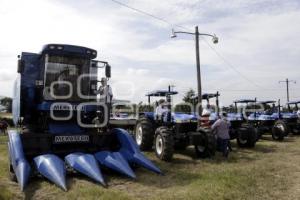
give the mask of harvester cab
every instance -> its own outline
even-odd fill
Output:
[[[63,189],[67,191],[66,178],[66,173],[72,171],[81,173],[102,184],[106,185],[100,168],[108,168],[135,179],[135,175],[130,166],[132,164],[142,166],[157,173],[162,172],[142,154],[134,141],[125,130],[109,128],[110,103],[108,98],[97,99],[98,75],[99,69],[104,69],[105,75],[102,79],[108,80],[111,75],[111,67],[107,62],[94,60],[98,52],[92,49],[73,45],[50,44],[45,46],[39,54],[22,52],[18,62],[18,77],[15,83],[13,105],[13,116],[15,124],[20,127],[20,131],[16,130],[10,131],[8,145],[10,166],[9,171],[12,179],[16,179],[23,190],[31,176],[42,175]]]

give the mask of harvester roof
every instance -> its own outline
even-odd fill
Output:
[[[54,54],[63,55],[72,55],[72,56],[76,55],[91,58],[89,59],[93,59],[97,57],[97,51],[93,49],[85,47],[73,45],[63,44],[46,44],[48,45],[44,45],[42,50],[41,53],[44,54],[50,53]]]

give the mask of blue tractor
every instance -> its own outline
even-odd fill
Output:
[[[13,119],[19,129],[9,131],[8,149],[9,153],[9,171],[11,179],[19,183],[21,190],[25,188],[30,177],[36,175],[45,177],[63,189],[67,191],[66,178],[66,173],[73,172],[81,173],[102,184],[107,185],[100,170],[105,167],[135,179],[135,175],[129,165],[139,165],[158,173],[162,172],[141,153],[138,147],[132,138],[124,129],[111,128],[109,124],[110,104],[105,100],[97,100],[97,95],[98,72],[103,71],[107,80],[111,75],[111,67],[107,62],[95,60],[98,52],[92,49],[73,45],[55,44],[49,44],[44,46],[40,53],[30,53],[24,52],[19,56],[18,67],[18,77],[15,84],[13,102]]]
[[[287,111],[281,111],[280,101],[279,99],[277,107],[276,105],[275,107],[275,101],[272,102],[274,102],[272,106],[273,110],[272,117],[273,117],[277,120],[276,124],[278,124],[278,128],[285,130],[286,135],[290,134],[288,133],[299,134],[300,132],[299,117],[297,114],[296,110],[298,110],[298,108],[297,101],[291,101],[287,103]],[[292,106],[294,105],[294,109],[297,109],[294,111],[292,110]]]
[[[239,147],[254,147],[256,143],[257,139],[257,133],[254,127],[250,124],[244,121],[241,113],[237,112],[237,108],[235,113],[227,113],[227,119],[230,123],[230,132],[229,132],[231,140],[236,139]],[[209,124],[212,125],[219,117],[220,108],[219,105],[219,96],[220,96],[219,92],[215,93],[207,93],[202,95],[202,99],[207,101],[207,104],[210,104],[210,99],[215,98],[215,111],[211,113],[210,114],[208,120],[209,120]]]
[[[174,150],[184,150],[188,146],[193,145],[195,148],[196,156],[203,158],[213,156],[216,150],[216,139],[209,129],[205,129],[198,126],[198,115],[172,112],[171,109],[172,96],[179,93],[175,91],[171,91],[170,86],[168,90],[159,90],[147,93],[149,106],[151,103],[151,97],[166,98],[166,104],[168,108],[166,113],[160,117],[154,112],[145,112],[141,113],[135,127],[134,134],[135,139],[139,147],[143,150],[150,150],[154,146],[155,153],[158,158],[165,161],[171,161],[172,159]]]
[[[272,103],[273,105],[276,101],[262,101],[258,102],[255,97],[255,99],[247,99],[236,101],[235,100],[235,105],[236,109],[238,109],[237,104],[244,104],[244,105],[241,110],[241,113],[244,120],[255,128],[257,132],[257,141],[263,134],[267,133],[271,133],[274,140],[280,141],[284,139],[284,138],[287,134],[287,130],[282,126],[286,125],[281,121],[276,119],[272,114],[273,112],[267,110],[267,108],[265,105]],[[272,108],[275,109],[274,105]]]

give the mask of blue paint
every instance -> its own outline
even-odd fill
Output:
[[[133,139],[125,130],[121,129],[113,129],[111,133],[116,134],[118,139],[121,144],[121,147],[119,151],[129,163],[132,163],[137,164],[147,169],[156,173],[160,174],[162,173],[160,169],[158,168],[140,152],[139,148]]]
[[[41,155],[34,158],[34,162],[37,170],[45,177],[60,187],[64,190],[67,191],[66,180],[66,171],[64,163],[60,158],[55,155],[49,154],[45,154],[47,155]]]
[[[136,176],[130,167],[128,163],[125,158],[120,154],[122,153],[116,152],[102,151],[95,154],[96,159],[99,161],[100,165],[102,165],[106,167],[114,170],[131,178],[135,179],[136,177]]]
[[[78,153],[72,153],[65,157],[65,160],[67,164],[77,171],[83,174],[100,183],[105,186],[106,186],[106,184],[103,177],[99,167],[97,161],[94,156],[90,154]]]
[[[24,155],[23,148],[20,136],[16,131],[9,131],[8,135],[9,135],[8,149],[9,151],[10,160],[18,182],[21,189],[23,191],[28,181],[31,172],[31,168],[28,161],[26,159]]]

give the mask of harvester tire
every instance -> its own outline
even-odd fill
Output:
[[[199,129],[201,130],[197,130],[201,133],[202,139],[203,144],[201,145],[195,145],[195,152],[197,157],[200,158],[206,158],[213,157],[215,154],[217,146],[217,142],[216,139],[215,134],[214,134],[209,130],[203,129]]]
[[[174,139],[172,133],[173,132],[166,127],[158,127],[155,132],[154,143],[154,147],[156,156],[160,159],[164,161],[171,161],[173,157],[174,147]]]
[[[251,148],[255,146],[258,137],[257,133],[257,129],[251,126],[244,126],[246,127],[242,127],[238,130],[237,141],[238,146],[244,148]],[[243,131],[247,136],[246,138],[242,138],[242,137]]]
[[[281,120],[278,120],[274,125],[272,129],[272,137],[273,139],[278,141],[282,141],[284,138],[288,133],[288,128],[285,122]]]
[[[135,140],[141,150],[145,151],[147,150],[151,150],[153,145],[154,131],[155,133],[154,127],[152,123],[149,119],[145,118],[143,118],[137,122],[134,133],[135,137]]]

